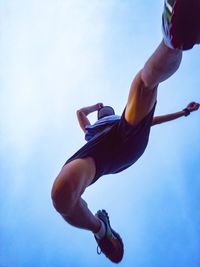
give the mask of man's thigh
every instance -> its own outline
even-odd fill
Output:
[[[65,188],[77,194],[77,195],[81,195],[84,191],[87,186],[91,183],[94,178],[96,172],[96,168],[94,160],[90,157],[85,158],[73,160],[65,165],[63,167],[54,182],[53,189],[53,191],[61,191]]]
[[[157,90],[158,86],[153,87],[155,88],[150,88],[146,87],[141,77],[141,72],[139,72],[134,79],[131,85],[130,92],[129,90],[129,95],[126,107],[125,116],[125,120],[126,118],[127,122],[133,125],[137,125],[145,116],[147,116],[154,106],[157,99]]]

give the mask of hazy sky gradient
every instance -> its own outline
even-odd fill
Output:
[[[64,267],[115,266],[102,255],[97,256],[95,240],[89,232],[79,230],[66,224],[53,208],[50,196],[51,187],[54,179],[63,164],[85,141],[76,119],[76,109],[99,102],[113,106],[118,114],[121,114],[125,106],[131,81],[162,39],[161,18],[163,1],[95,0],[91,1],[71,0],[30,0],[26,1],[0,0],[0,111],[1,159],[0,168],[1,172],[0,187],[0,267]],[[87,190],[84,196],[93,212],[103,208],[109,212],[112,225],[121,235],[125,244],[125,258],[119,266],[126,267],[167,267],[172,266],[181,267],[200,267],[200,223],[199,200],[200,176],[200,111],[188,117],[152,128],[149,145],[143,157],[133,166],[120,174],[105,176]],[[181,67],[175,75],[160,86],[156,114],[160,115],[181,110],[191,101],[200,101],[199,93],[200,83],[199,73],[200,69],[200,48],[196,47],[185,54]],[[95,122],[95,114],[89,118]]]

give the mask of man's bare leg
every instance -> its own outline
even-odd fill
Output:
[[[154,88],[156,86],[167,79],[175,73],[179,67],[182,59],[182,50],[174,49],[172,49],[166,46],[163,39],[158,47],[149,59],[145,64],[144,67],[141,72],[141,75],[146,87]]]
[[[89,230],[95,234],[96,233],[99,231],[101,225],[99,219],[95,216],[93,214],[88,208],[88,206],[86,202],[81,198],[79,198],[76,204],[75,206],[74,204],[73,210],[70,215],[68,215],[62,214],[62,217],[71,225],[81,229]]]
[[[181,62],[182,56],[182,51],[168,48],[162,41],[156,50],[146,63],[143,68],[136,76],[132,82],[127,103],[125,115],[126,120],[131,124],[135,125],[139,123],[152,109],[156,101],[157,95],[157,90],[158,84],[162,82],[174,74],[179,67]]]
[[[52,197],[53,203],[56,209],[68,223],[76,227],[92,231],[94,233],[98,232],[101,224],[98,218],[92,214],[90,210],[88,209],[87,204],[81,197],[85,189],[92,181],[95,175],[95,164],[92,158],[87,158],[83,159],[78,159],[71,162],[64,166],[55,181],[52,190]]]
[[[89,230],[95,234],[96,241],[100,247],[102,252],[113,262],[118,263],[122,260],[124,251],[122,239],[120,237],[111,227],[108,215],[105,210],[98,211],[95,217],[88,208],[86,203],[81,197],[85,189],[92,181],[95,176],[96,168],[94,160],[90,157],[83,159],[77,159],[72,161],[63,167],[60,173],[56,179],[53,186],[52,191],[52,198],[54,206],[56,209],[68,223],[76,227],[83,229]]]

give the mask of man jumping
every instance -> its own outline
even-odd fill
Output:
[[[91,231],[93,233],[99,248],[99,252],[103,252],[111,261],[117,263],[122,260],[124,251],[122,239],[118,233],[112,229],[108,215],[105,210],[99,210],[95,216],[88,208],[87,204],[81,197],[87,187],[98,180],[102,176],[119,172],[129,167],[135,163],[145,151],[148,142],[151,126],[157,124],[179,118],[183,116],[187,116],[192,112],[199,109],[199,104],[194,102],[191,103],[181,111],[163,116],[154,117],[154,113],[156,105],[158,85],[176,72],[180,65],[182,57],[182,51],[190,49],[196,44],[200,43],[200,0],[165,0],[162,19],[163,31],[163,39],[157,49],[134,78],[130,88],[128,99],[124,110],[122,116],[117,116],[112,108],[101,103],[81,109],[77,113],[79,123],[85,134],[85,137],[88,142],[71,157],[67,161],[61,170],[54,182],[52,190],[52,198],[55,209],[59,212],[66,221],[73,226]],[[92,126],[87,117],[88,114],[98,110],[98,121]]]

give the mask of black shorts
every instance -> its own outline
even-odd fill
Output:
[[[122,115],[120,120],[115,122],[114,124],[97,135],[93,138],[80,149],[71,157],[67,160],[66,164],[75,159],[88,157],[92,157],[94,159],[96,167],[96,173],[92,183],[96,182],[102,175],[117,173],[127,168],[136,162],[144,152],[148,142],[150,130],[155,109],[156,103],[155,105],[149,114],[136,126],[134,126],[128,123],[125,118],[125,109]]]

